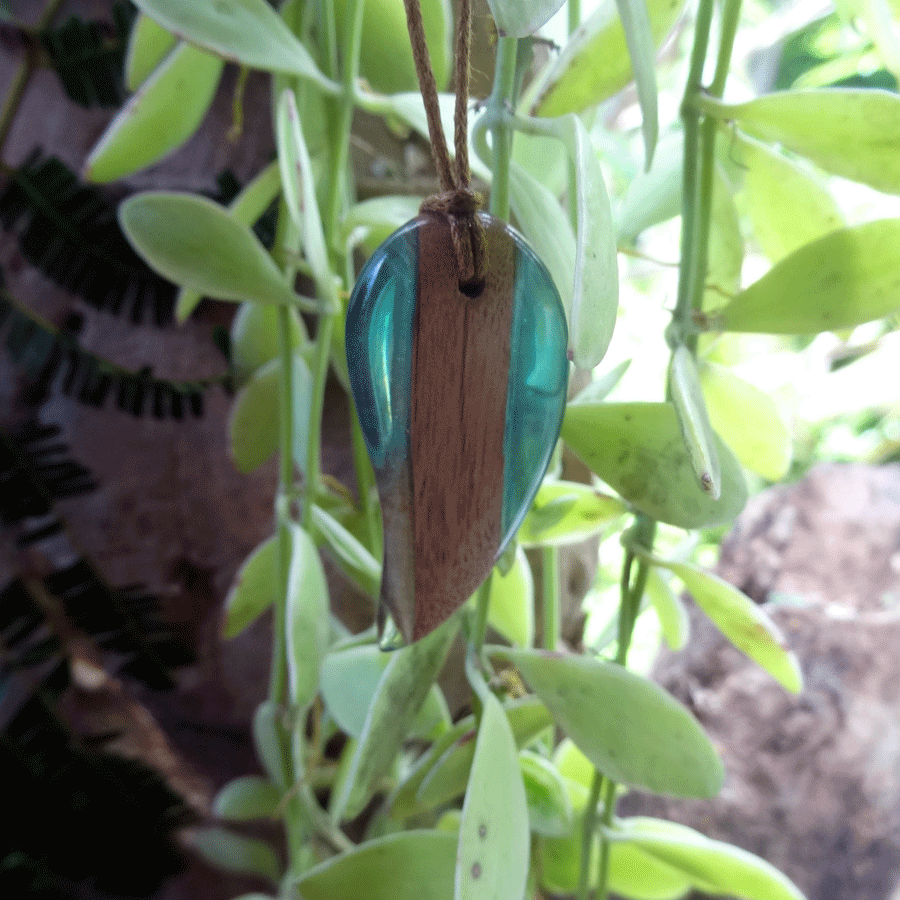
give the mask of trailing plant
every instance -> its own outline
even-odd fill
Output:
[[[87,160],[88,178],[109,182],[149,165],[191,137],[213,98],[225,59],[272,73],[272,108],[278,158],[225,205],[164,189],[131,197],[119,208],[120,223],[141,258],[180,288],[176,312],[184,319],[203,295],[240,304],[229,341],[239,390],[230,424],[233,456],[248,471],[276,452],[280,461],[275,534],[248,558],[227,601],[224,631],[233,636],[271,607],[274,617],[270,697],[256,712],[253,735],[266,775],[228,784],[215,802],[224,827],[196,833],[197,850],[224,867],[259,874],[279,897],[508,898],[554,894],[667,898],[693,890],[759,900],[802,897],[797,887],[760,858],[673,822],[616,815],[618,796],[632,788],[687,797],[715,797],[725,776],[718,754],[691,713],[628,663],[638,622],[654,617],[673,648],[688,641],[685,611],[670,582],[676,578],[724,635],[790,692],[802,690],[801,669],[771,617],[741,592],[691,561],[679,539],[684,530],[714,535],[737,517],[748,498],[747,472],[778,481],[791,465],[790,434],[772,397],[736,372],[736,363],[759,350],[741,334],[795,336],[847,329],[897,313],[900,218],[846,225],[826,174],[900,194],[895,146],[900,99],[891,92],[842,88],[775,92],[738,103],[723,98],[747,85],[731,61],[741,21],[739,0],[692,6],[666,0],[603,2],[583,21],[577,0],[568,0],[568,41],[536,68],[533,35],[561,5],[557,0],[492,0],[498,36],[493,91],[472,115],[472,172],[489,190],[492,215],[514,220],[552,273],[567,312],[570,360],[591,371],[614,355],[614,330],[639,321],[643,345],[633,366],[613,365],[567,405],[561,437],[603,484],[569,484],[552,467],[519,531],[519,546],[507,552],[468,606],[421,640],[389,653],[380,649],[376,629],[352,636],[331,616],[320,551],[328,554],[354,583],[376,598],[383,550],[374,479],[356,414],[349,423],[357,492],[321,474],[320,445],[325,383],[330,373],[348,388],[344,325],[358,248],[368,252],[417,212],[418,199],[389,195],[356,203],[349,155],[354,114],[360,110],[408,132],[429,133],[425,108],[412,83],[371,86],[408,45],[399,39],[389,0],[306,3],[288,0],[276,11],[262,0],[140,0],[126,63],[126,83],[135,90]],[[580,654],[561,645],[557,548],[595,535],[615,536],[622,548],[615,617]],[[671,314],[650,314],[627,289],[648,263],[633,246],[648,229],[681,214],[678,278]],[[465,640],[472,713],[452,722],[437,677],[458,634]],[[606,125],[609,102],[634,80],[641,115],[640,138]],[[226,823],[273,817],[285,825],[286,857],[229,829]],[[438,59],[449,54],[449,9],[423,3],[426,33]],[[542,642],[535,648],[534,591],[525,546],[540,548],[544,563]],[[894,59],[886,12],[858,17],[889,67]],[[741,281],[745,249],[758,246],[772,265],[761,277]],[[268,250],[251,228],[275,200],[278,209],[274,243]],[[667,119],[657,86],[678,79],[678,120]],[[681,20],[672,54],[680,64],[657,63],[657,50]],[[440,95],[440,113],[450,123],[454,97]],[[172,99],[186,72],[193,73],[192,90]],[[649,394],[628,386],[643,367]],[[503,643],[485,643],[489,625]]]

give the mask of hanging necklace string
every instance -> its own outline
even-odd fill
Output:
[[[438,92],[425,36],[420,0],[404,0],[407,22],[418,81],[426,112],[433,158],[441,185],[441,193],[426,199],[421,207],[422,211],[444,216],[449,220],[459,276],[460,288],[466,292],[478,293],[484,280],[484,233],[478,214],[482,198],[472,190],[469,164],[467,127],[472,13],[470,0],[460,0],[455,55],[455,83],[456,93],[454,121],[455,169],[452,164],[441,120]]]

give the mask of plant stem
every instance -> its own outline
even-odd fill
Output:
[[[626,666],[627,655],[649,572],[649,562],[631,546],[626,546],[626,553],[622,569],[618,626],[618,644],[615,663]],[[589,892],[590,870],[590,856],[597,827],[597,806],[602,793],[603,810],[601,821],[606,828],[610,825],[615,811],[616,783],[595,770],[590,793],[582,824],[582,852],[577,899],[587,900]],[[643,515],[638,515],[629,533],[629,543],[650,552],[654,543],[657,522]],[[596,896],[598,900],[606,900],[608,892],[609,840],[601,833],[598,878]],[[637,559],[637,572],[632,579],[632,569]]]
[[[681,116],[684,128],[684,154],[682,200],[681,264],[676,305],[672,319],[684,332],[689,326],[691,314],[691,296],[693,281],[696,277],[696,217],[699,197],[698,190],[699,121],[700,115],[698,100],[701,90],[701,79],[707,51],[714,0],[700,0],[695,28],[695,35],[685,92],[681,107]]]
[[[25,58],[16,71],[0,112],[0,153],[1,153],[14,121],[32,74],[37,67],[38,54],[34,43],[39,32],[50,24],[62,5],[63,0],[50,0],[33,31],[29,30],[25,38],[26,43]]]
[[[567,22],[569,36],[578,28],[581,23],[581,4],[580,0],[568,0],[567,5]]]
[[[544,547],[542,551],[542,594],[544,619],[543,628],[543,645],[546,650],[556,651],[558,647],[560,638],[560,602],[559,579],[559,552],[557,547]]]
[[[510,167],[513,133],[504,113],[514,107],[516,87],[517,38],[501,37],[498,41],[494,81],[492,92],[486,103],[486,114],[489,118],[492,141],[492,170],[493,174],[490,198],[490,213],[497,218],[505,221],[509,219],[510,205]]]

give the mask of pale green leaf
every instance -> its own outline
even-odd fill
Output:
[[[194,134],[212,103],[224,64],[221,59],[182,41],[131,97],[113,120],[90,153],[85,165],[85,180],[104,183],[121,179],[158,161],[183,144]]]
[[[734,645],[752,659],[788,690],[797,694],[802,688],[802,674],[797,658],[788,648],[784,637],[779,628],[763,609],[735,587],[717,576],[692,564],[663,560],[654,558],[654,563],[669,569],[682,580],[702,610]]]
[[[617,498],[604,494],[591,486],[575,482],[545,480],[539,489],[532,505],[525,517],[516,538],[522,546],[529,547],[538,545],[559,546],[580,542],[603,531],[613,522],[627,512],[627,507]]]
[[[267,779],[254,775],[247,775],[235,779],[227,783],[216,795],[212,803],[212,813],[219,818],[228,821],[246,821],[276,817],[282,799],[281,792]]]
[[[510,660],[517,667],[536,694],[544,701],[559,726],[603,774],[612,779],[660,793],[697,797],[714,797],[721,787],[724,775],[723,766],[702,728],[683,706],[656,684],[618,665],[595,658],[538,651],[491,647],[491,654]]]
[[[526,750],[519,752],[519,763],[527,801],[530,826],[534,833],[549,836],[556,836],[564,834],[570,830],[573,822],[573,807],[565,786],[564,779],[553,763],[536,753]]]
[[[230,452],[236,468],[245,473],[253,471],[269,459],[278,448],[282,384],[280,359],[274,359],[254,374],[238,394],[232,407],[229,422]],[[308,433],[312,387],[312,377],[303,357],[294,354],[291,384],[293,392],[292,407],[292,421],[295,462],[302,471],[305,467],[307,437]]]
[[[735,104],[709,103],[710,111],[720,118],[738,123],[740,127],[765,141],[781,143],[784,147],[806,157],[827,171],[889,193],[900,194],[900,156],[895,152],[900,139],[900,95],[885,90],[849,88],[826,88],[771,93],[745,103]]]
[[[403,3],[396,0],[365,0],[363,16],[359,66],[360,74],[373,89],[384,94],[394,94],[419,89],[410,42],[407,37],[407,27]],[[452,9],[448,0],[420,0],[421,12],[430,61],[438,89],[445,90],[451,73],[453,24]],[[348,46],[349,36],[347,12],[348,0],[335,0],[334,9],[338,47]]]
[[[616,0],[619,15],[624,31],[642,115],[642,130],[645,147],[646,168],[649,169],[653,158],[658,136],[658,94],[656,76],[656,43],[650,18],[647,0]]]
[[[618,385],[631,363],[631,359],[625,359],[603,375],[595,378],[569,402],[573,403],[594,402],[602,402]]]
[[[646,596],[652,604],[660,622],[661,631],[668,646],[674,651],[683,650],[689,636],[689,619],[684,605],[657,567],[651,567],[648,572],[645,590]]]
[[[579,112],[596,105],[612,96],[633,79],[632,66],[622,22],[618,15],[616,0],[603,0],[594,12],[573,34],[555,63],[550,67],[542,93],[533,113],[540,116],[556,116],[571,112]],[[685,5],[684,0],[647,0],[647,9],[654,48],[658,48],[676,23]],[[655,51],[651,65],[655,64]]]
[[[602,360],[611,341],[618,310],[618,276],[617,253],[610,205],[598,156],[588,133],[578,116],[570,115],[555,124],[556,133],[565,144],[575,171],[577,226],[575,246],[576,253],[569,325],[570,359],[581,368],[592,369]]]
[[[843,226],[843,219],[834,199],[821,179],[810,169],[767,146],[738,133],[732,138],[734,151],[743,171],[743,186],[739,199],[751,220],[754,234],[761,248],[772,262],[778,261],[803,245]]]
[[[734,199],[734,190],[721,166],[716,163],[714,170],[707,267],[702,308],[706,311],[720,307],[730,299],[740,289],[745,244]]]
[[[454,900],[522,900],[528,875],[530,842],[528,810],[515,741],[501,703],[491,692],[485,692],[474,757],[463,807],[455,872]]]
[[[531,646],[534,639],[534,591],[532,573],[524,551],[519,545],[515,551],[514,563],[507,574],[503,575],[497,567],[491,575],[489,583],[488,616],[488,623],[506,639],[516,646]]]
[[[141,193],[124,201],[119,208],[119,219],[124,232],[139,255],[157,272],[172,281],[215,299],[234,301],[252,300],[311,309],[310,304],[301,302],[269,254],[247,226],[237,221],[223,207],[201,196],[160,191]]]
[[[364,241],[374,249],[379,245],[397,229],[419,214],[422,198],[404,195],[388,195],[364,200],[350,207],[342,222],[342,238],[352,247]]]
[[[263,0],[134,0],[137,7],[165,29],[228,60],[253,68],[288,73],[309,79],[332,94],[340,89],[320,72],[308,51],[291,32],[270,5]]]
[[[639,173],[628,183],[617,218],[617,233],[621,242],[631,244],[647,228],[673,218],[681,213],[684,142],[684,137],[681,132],[665,135],[661,141],[649,171]]]
[[[446,623],[417,642],[394,652],[381,678],[368,712],[362,735],[356,747],[345,782],[332,799],[332,817],[338,821],[354,817],[360,813],[375,791],[379,781],[389,769],[399,749],[443,664],[458,626],[458,617],[452,617]]]
[[[130,91],[135,91],[162,61],[177,43],[177,37],[144,14],[138,14],[134,22],[129,38],[125,61],[125,86]]]
[[[564,440],[593,471],[632,505],[652,518],[684,528],[699,528],[733,521],[747,502],[747,485],[739,464],[727,446],[716,436],[715,440],[722,478],[721,498],[714,500],[699,487],[686,451],[675,411],[671,403],[633,403],[571,404],[567,408],[561,434]]]
[[[709,318],[708,327],[717,330],[782,334],[804,334],[846,328],[887,316],[900,309],[900,219],[885,219],[834,231],[800,248],[776,263],[770,271],[749,286]]]
[[[488,0],[488,4],[496,25],[499,35],[519,38],[531,35],[543,25],[561,8],[563,0]]]
[[[465,790],[474,754],[475,721],[472,715],[461,720],[432,747],[400,790],[395,801],[402,809],[412,804],[410,794],[414,797],[416,807],[425,810],[443,805],[462,795]],[[517,747],[526,746],[552,723],[549,712],[543,703],[531,696],[508,702],[504,707]]]
[[[672,354],[669,370],[669,390],[690,462],[702,490],[715,500],[719,498],[721,491],[721,474],[714,433],[709,418],[700,385],[699,378],[692,354],[685,346],[679,345]]]
[[[350,851],[334,857],[306,872],[294,882],[295,890],[306,900],[346,900],[363,897],[367,900],[450,900],[453,896],[453,878],[458,840],[455,834],[432,831],[406,831],[367,841]]]
[[[242,565],[226,598],[222,632],[224,638],[229,639],[238,635],[251,624],[273,604],[277,596],[277,544],[274,537],[260,544]]]
[[[771,481],[778,481],[788,472],[792,458],[792,437],[789,427],[777,405],[768,394],[738,376],[728,368],[712,363],[702,362],[699,375],[712,427],[724,438],[744,467]]]
[[[278,732],[279,728],[279,719],[282,713],[278,706],[271,701],[267,700],[259,704],[254,713],[252,728],[253,742],[257,757],[262,764],[264,770],[273,783],[284,787],[284,775],[283,762]]]
[[[543,184],[513,163],[510,173],[511,207],[521,231],[550,273],[559,293],[570,327],[569,331],[571,340],[572,307],[576,260],[576,243],[571,224],[557,197],[551,194]]]
[[[273,848],[267,843],[261,840],[244,836],[222,828],[210,827],[192,829],[187,835],[188,842],[193,850],[206,861],[216,868],[238,874],[253,875],[277,884],[281,876],[281,864]]]
[[[279,309],[270,305],[243,303],[232,321],[230,338],[231,358],[234,367],[236,379],[239,385],[280,355],[279,323]],[[296,353],[304,351],[309,342],[305,326],[294,310],[289,310],[291,348]]]
[[[286,637],[289,690],[292,703],[303,710],[314,700],[318,690],[321,665],[327,651],[330,634],[329,597],[328,588],[319,554],[309,534],[298,525],[291,525],[291,553],[286,610]]]
[[[374,596],[380,583],[381,575],[381,566],[368,549],[350,532],[325,510],[314,505],[312,515],[313,524],[317,533],[333,553],[339,562],[341,569],[369,595]]]
[[[316,199],[315,182],[309,155],[300,124],[294,92],[287,88],[280,96],[276,116],[276,133],[283,191],[289,213],[302,235],[304,252],[312,270],[313,278],[320,296],[329,300],[334,309],[338,308],[337,288],[330,268],[323,227]]]
[[[676,823],[647,818],[636,817],[622,819],[607,834],[616,847],[619,843],[636,847],[645,854],[680,872],[697,888],[707,893],[724,894],[745,900],[805,900],[804,895],[788,878],[764,860],[740,848],[707,838],[698,832]]]

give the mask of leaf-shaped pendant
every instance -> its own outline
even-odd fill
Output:
[[[565,406],[568,374],[566,321],[560,298],[548,272],[519,234],[498,220],[481,213],[485,239],[485,284],[476,298],[460,290],[450,226],[445,218],[424,213],[392,234],[372,256],[359,276],[347,313],[346,345],[352,391],[377,481],[383,515],[384,555],[381,598],[406,641],[416,640],[436,628],[470,597],[512,539],[542,480],[559,433]]]

